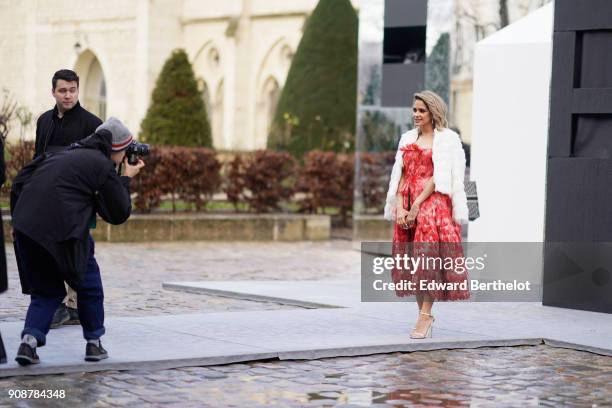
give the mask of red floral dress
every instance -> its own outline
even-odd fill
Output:
[[[440,288],[439,284],[421,291],[421,281],[444,283],[462,283],[469,285],[468,273],[457,260],[463,260],[463,249],[461,245],[461,225],[454,221],[452,215],[452,200],[448,195],[437,192],[433,192],[421,205],[416,220],[416,226],[410,229],[404,229],[395,223],[393,242],[393,257],[406,254],[410,257],[422,259],[421,264],[409,269],[392,269],[392,278],[395,283],[404,280],[413,282],[413,289],[396,290],[396,294],[400,297],[417,294],[427,294],[436,300],[443,301],[468,299],[470,296],[469,287],[452,289]],[[404,208],[410,209],[413,201],[423,190],[426,183],[433,175],[432,149],[424,149],[414,143],[400,148],[403,152],[403,167],[404,183],[397,190],[402,194]],[[425,256],[433,259],[424,262]],[[433,261],[439,257],[440,262]]]

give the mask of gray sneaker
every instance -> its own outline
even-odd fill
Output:
[[[66,305],[62,303],[58,307],[55,312],[53,318],[51,325],[51,329],[55,329],[61,326],[65,323],[70,320],[70,315],[68,309]]]
[[[108,353],[102,346],[100,341],[99,346],[91,343],[86,343],[86,348],[85,359],[86,361],[95,362],[108,358]]]
[[[20,364],[18,365],[24,366],[32,364],[36,364],[40,363],[39,357],[36,353],[36,348],[33,348],[29,345],[25,343],[21,343],[19,348],[15,360]]]

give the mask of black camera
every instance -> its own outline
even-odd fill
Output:
[[[126,150],[126,155],[128,164],[133,165],[139,164],[138,163],[139,158],[145,156],[149,154],[150,148],[148,144],[140,143],[133,141]]]

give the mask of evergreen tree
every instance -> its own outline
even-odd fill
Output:
[[[441,34],[426,61],[426,81],[425,88],[430,90],[436,93],[444,99],[447,104],[449,103],[450,85],[450,36],[448,32]]]
[[[380,105],[381,81],[383,80],[381,79],[380,66],[378,65],[373,65],[371,70],[369,82],[366,89],[365,95],[363,101],[363,105]]]
[[[369,152],[378,152],[393,151],[397,149],[398,135],[401,135],[401,126],[395,123],[393,119],[380,110],[365,110],[362,114],[361,125],[364,138],[364,151]]]
[[[157,80],[155,88],[152,94],[152,100],[146,115],[141,124],[140,138],[149,143],[157,145],[171,145],[178,146],[211,147],[211,131],[204,103],[199,91],[192,67],[184,50],[179,49],[174,51],[165,63]]]
[[[356,13],[349,0],[320,0],[306,24],[303,36],[295,55],[283,90],[278,105],[268,142],[269,148],[286,150],[298,157],[311,150],[350,151],[354,149],[354,139],[356,115],[357,81],[357,35],[358,21]]]

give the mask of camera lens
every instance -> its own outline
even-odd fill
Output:
[[[137,165],[139,158],[148,155],[150,151],[149,144],[139,143],[135,141],[131,144],[130,144],[126,150],[126,155],[128,159],[128,164],[133,165]]]

